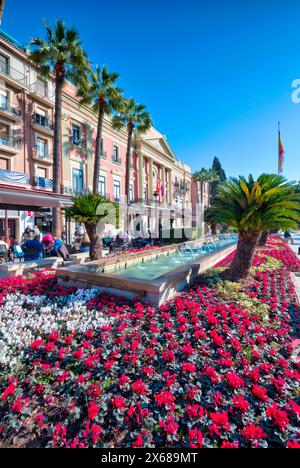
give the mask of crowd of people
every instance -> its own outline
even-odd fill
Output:
[[[0,255],[1,261],[13,261],[16,257],[20,259],[24,258],[25,261],[41,259],[48,256],[60,256],[66,261],[69,257],[69,252],[65,245],[64,241],[55,237],[50,233],[42,233],[37,226],[32,227],[28,225],[25,229],[21,237],[21,242],[19,243],[14,236],[9,236],[9,245],[4,238],[0,238]],[[62,237],[63,239],[63,232]]]

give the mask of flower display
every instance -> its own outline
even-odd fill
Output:
[[[6,280],[1,285],[1,326],[9,356],[13,354],[16,365],[11,368],[5,358],[0,380],[0,438],[4,445],[55,447],[116,447],[259,448],[275,447],[300,448],[299,362],[293,358],[300,316],[290,272],[300,269],[300,263],[288,247],[274,238],[266,246],[258,250],[249,281],[242,285],[224,284],[217,275],[234,258],[232,253],[211,272],[201,276],[186,290],[159,308],[138,301],[132,302],[91,291],[61,291],[53,273],[43,274],[41,278],[19,279],[16,283]],[[20,338],[14,337],[11,323],[15,320],[16,333]],[[32,323],[32,310],[38,326]],[[264,256],[275,260],[263,261]],[[36,293],[31,293],[40,282]],[[24,335],[28,327],[30,334]]]

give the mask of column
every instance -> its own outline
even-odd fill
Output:
[[[144,172],[143,163],[143,156],[141,152],[140,152],[138,156],[138,182],[139,192],[139,196],[138,198],[142,201],[144,198],[144,177],[143,170]]]
[[[173,203],[173,191],[172,176],[172,172],[173,171],[169,170],[169,188],[168,186],[169,190],[169,204],[172,205]]]
[[[149,190],[148,196],[150,203],[152,202],[153,198],[153,192],[154,194],[153,185],[153,159],[151,158],[148,159],[149,165],[149,169],[148,192]]]
[[[166,202],[166,170],[164,166],[162,166],[161,169],[161,180],[163,187],[163,194],[162,201],[165,206]]]

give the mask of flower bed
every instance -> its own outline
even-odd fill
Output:
[[[254,265],[264,266],[258,258],[265,255],[281,263],[272,262],[272,269],[253,270],[251,282],[236,292],[230,284],[223,290],[217,289],[222,285],[208,276],[201,277],[190,289],[159,309],[138,302],[134,304],[104,295],[92,297],[85,305],[94,315],[96,311],[109,322],[96,329],[75,330],[70,334],[65,326],[33,342],[13,372],[7,369],[0,378],[0,433],[4,445],[67,447],[219,447],[223,448],[254,447],[300,447],[299,363],[294,355],[295,331],[300,316],[289,272],[300,268],[300,264],[288,247],[281,243],[272,242],[254,258]],[[54,277],[43,278],[47,298],[54,299],[56,289],[60,301],[62,292],[57,286]],[[21,280],[12,293],[31,295],[30,281]],[[1,298],[5,306],[10,286],[6,285]],[[219,267],[227,266],[233,257],[229,256]],[[65,298],[75,291],[67,291]]]

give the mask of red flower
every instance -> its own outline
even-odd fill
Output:
[[[228,416],[227,412],[224,412],[220,413],[212,413],[211,412],[210,417],[214,423],[218,426],[222,426],[223,427],[227,430],[229,429]]]
[[[182,372],[185,373],[185,372],[188,373],[194,373],[196,370],[196,365],[191,363],[185,362],[183,362],[182,365]]]
[[[219,448],[224,449],[238,449],[239,447],[239,443],[237,441],[232,443],[231,442],[223,441],[221,447]]]
[[[146,386],[143,382],[142,379],[140,379],[138,380],[132,384],[132,388],[133,392],[143,395],[146,395],[148,392],[148,390]]]
[[[137,434],[137,436],[135,442],[133,442],[132,447],[133,448],[139,448],[143,447],[143,438],[141,434]]]
[[[9,396],[14,394],[16,389],[17,388],[15,384],[12,384],[8,386],[2,395],[2,401],[5,401],[8,397]]]
[[[284,411],[279,409],[277,404],[273,402],[273,405],[268,407],[267,410],[266,415],[267,417],[272,419],[273,424],[280,428],[280,430],[284,431],[289,423],[289,419],[287,413]]]
[[[249,424],[246,426],[245,427],[241,433],[245,438],[246,440],[250,441],[266,439],[267,437],[267,435],[265,434],[260,426],[256,426],[256,425],[252,423],[253,424]]]
[[[92,401],[89,406],[88,411],[88,419],[91,420],[95,419],[98,414],[100,410],[100,408],[96,403]]]
[[[259,399],[263,401],[268,401],[268,397],[266,396],[267,392],[267,389],[265,388],[263,388],[257,385],[254,385],[252,388],[252,392],[254,396],[255,396]]]
[[[172,393],[168,391],[162,391],[161,393],[157,394],[154,395],[156,401],[159,407],[164,406],[169,406],[174,403],[175,399]]]
[[[250,404],[242,397],[244,396],[233,396],[233,403],[235,408],[243,412],[247,412],[248,408],[249,410]]]
[[[232,388],[237,389],[241,388],[244,386],[244,382],[242,378],[239,377],[236,373],[232,372],[230,374],[229,372],[226,376],[228,383]]]
[[[111,404],[116,408],[119,409],[124,409],[126,406],[126,401],[123,397],[116,396],[111,400]]]
[[[201,431],[196,428],[194,429],[189,430],[188,435],[188,437],[190,441],[190,448],[202,448],[203,446],[203,435]]]

